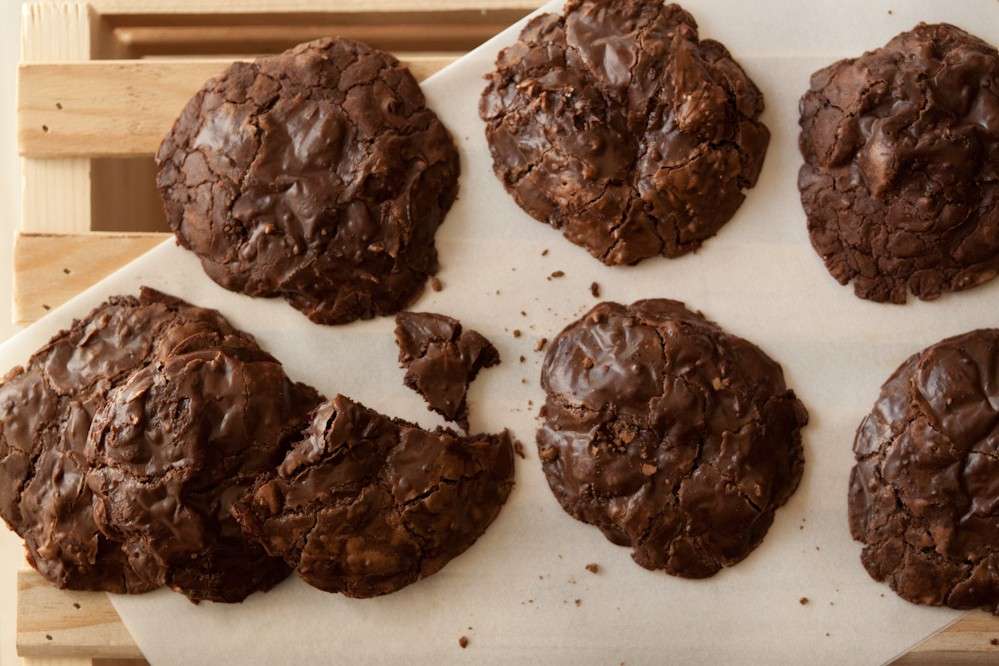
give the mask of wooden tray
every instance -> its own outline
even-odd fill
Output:
[[[14,252],[14,319],[19,323],[29,323],[168,237],[153,179],[153,152],[185,102],[202,83],[234,59],[281,51],[294,44],[328,34],[355,37],[396,53],[422,79],[540,5],[537,0],[92,0],[88,1],[40,1],[24,6],[18,88],[18,144],[22,162],[22,214]],[[105,594],[56,590],[32,570],[18,576],[17,649],[27,664],[143,663],[142,656]],[[970,613],[898,660],[898,664],[982,664],[999,662],[999,620],[985,613]]]

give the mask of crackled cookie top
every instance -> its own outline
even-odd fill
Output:
[[[463,330],[461,323],[454,319],[440,314],[403,312],[396,316],[395,336],[399,351],[399,362],[405,369],[404,381],[406,386],[421,394],[431,409],[468,430],[467,390],[481,369],[491,367],[500,362],[499,353],[485,337],[473,330]]]
[[[143,289],[138,297],[114,297],[58,335],[34,355],[25,366],[13,369],[0,383],[0,515],[24,540],[29,561],[44,576],[59,587],[134,593],[146,591],[158,585],[133,568],[119,542],[99,531],[92,509],[93,497],[84,480],[89,466],[85,456],[86,439],[95,412],[100,408],[109,393],[157,356],[219,344],[256,348],[252,338],[237,331],[217,312],[196,307],[149,289]]]
[[[677,301],[654,299],[626,306],[609,302],[599,304],[560,333],[550,344],[542,369],[542,384],[547,394],[536,439],[542,465],[553,493],[569,515],[598,527],[613,543],[632,547],[634,560],[641,566],[691,578],[704,578],[743,559],[763,540],[778,507],[784,504],[799,484],[803,463],[800,430],[807,422],[807,411],[785,384],[781,367],[750,342],[729,334]]]
[[[513,449],[510,434],[464,436],[442,429],[430,432],[403,421],[383,416],[341,395],[319,407],[303,440],[296,444],[272,476],[263,478],[233,512],[247,534],[259,540],[270,553],[283,556],[305,581],[318,588],[355,597],[369,597],[389,593],[436,572],[473,544],[498,514],[513,485]]]
[[[270,588],[290,573],[283,560],[268,556],[259,546],[245,539],[229,512],[234,501],[252,485],[257,475],[273,469],[305,426],[307,415],[319,398],[309,388],[292,384],[277,361],[257,348],[221,347],[173,355],[155,362],[133,374],[108,400],[96,415],[89,434],[87,456],[92,465],[86,480],[95,496],[94,516],[101,530],[120,542],[132,568],[146,580],[169,585],[193,600],[240,601],[253,592]]]
[[[412,301],[438,267],[434,235],[456,196],[459,160],[452,138],[426,103],[414,76],[391,55],[348,39],[323,39],[297,46],[283,54],[249,63],[237,62],[202,88],[187,105],[159,149],[157,181],[168,220],[180,244],[197,254],[209,276],[226,288],[257,296],[282,296],[317,323],[336,324],[396,312]]]
[[[758,120],[764,105],[761,93],[720,42],[699,39],[695,19],[676,4],[665,5],[659,0],[568,0],[563,15],[547,14],[536,17],[525,27],[517,44],[501,51],[479,103],[496,174],[521,208],[533,217],[563,231],[565,236],[608,265],[633,264],[656,255],[675,257],[694,250],[732,217],[744,198],[743,191],[756,183],[769,140],[769,130]]]
[[[857,296],[875,301],[905,303],[908,292],[928,301],[948,292],[970,288],[992,279],[999,271],[999,54],[994,47],[950,24],[921,25],[892,39],[887,45],[856,58],[839,61],[815,73],[800,103],[800,146],[805,162],[799,173],[799,187],[813,245],[835,279],[844,284],[852,281]]]
[[[999,399],[999,330],[989,328],[946,339],[907,359],[886,382],[870,414],[861,422],[854,444],[856,463],[850,478],[849,519],[852,536],[864,544],[861,561],[873,579],[887,582],[898,595],[911,602],[964,609],[980,607],[999,613]]]

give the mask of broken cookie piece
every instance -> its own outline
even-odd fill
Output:
[[[310,427],[273,474],[259,478],[253,489],[232,511],[248,536],[260,542],[270,554],[283,557],[306,582],[320,589],[356,597],[370,597],[389,593],[435,573],[474,543],[497,516],[512,489],[514,468],[512,439],[509,433],[463,437],[447,429],[428,431],[401,420],[389,418],[341,395],[317,408]]]
[[[420,394],[428,404],[429,409],[458,424],[468,431],[468,412],[466,400],[468,388],[481,369],[497,365],[500,361],[499,353],[485,337],[473,330],[463,330],[461,323],[454,319],[440,314],[403,312],[397,315],[395,334],[399,352],[399,363],[406,371],[404,381],[406,386]]]

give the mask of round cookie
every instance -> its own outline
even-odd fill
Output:
[[[238,62],[203,87],[188,104],[159,148],[157,182],[169,223],[181,245],[197,254],[207,274],[221,286],[253,296],[283,297],[317,323],[338,324],[397,312],[421,293],[425,280],[438,269],[434,235],[456,196],[460,160],[451,136],[431,110],[411,73],[391,55],[347,39],[323,39],[297,46],[283,54],[249,63]]]
[[[146,366],[115,391],[96,415],[88,436],[87,455],[92,467],[86,478],[95,498],[94,517],[103,532],[120,542],[131,567],[147,580],[168,585],[194,600],[238,602],[253,592],[270,588],[290,572],[282,560],[268,556],[260,547],[246,540],[229,512],[234,501],[252,485],[257,475],[274,468],[306,424],[307,415],[319,400],[312,389],[292,384],[277,361],[258,349],[225,347],[174,355]]]
[[[854,59],[840,61],[812,75],[810,90],[800,99],[800,147],[805,163],[800,169],[798,182],[812,244],[834,278],[844,285],[851,281],[857,296],[874,301],[904,303],[909,292],[927,301],[947,292],[971,288],[994,278],[999,270],[999,53],[994,47],[950,24],[922,25],[898,35],[884,46]]]
[[[553,493],[567,513],[579,520],[597,526],[613,543],[633,548],[632,558],[643,567],[689,578],[705,578],[745,558],[762,540],[772,522],[775,510],[786,502],[799,483],[803,465],[800,430],[809,420],[804,406],[785,385],[782,368],[753,344],[728,333],[675,300],[655,299],[636,302],[629,306],[604,301],[565,329],[549,344],[540,377],[547,395],[537,439],[542,466]]]
[[[883,385],[875,406],[859,427],[854,444],[856,464],[851,473],[849,493],[849,520],[852,537],[864,544],[860,561],[875,580],[886,581],[899,596],[911,602],[963,609],[981,607],[999,614],[999,459],[999,364],[999,330],[986,328],[944,340],[908,358]]]
[[[32,356],[26,366],[13,369],[0,384],[0,516],[24,540],[28,561],[51,582],[62,588],[130,593],[146,592],[158,585],[131,567],[118,542],[101,533],[93,518],[92,495],[84,479],[89,466],[85,456],[86,439],[93,417],[110,392],[157,355],[205,344],[256,345],[250,337],[235,330],[217,312],[196,307],[145,287],[138,297],[114,297],[58,335]]]
[[[665,5],[659,0],[568,0],[563,15],[540,15],[526,25],[517,44],[501,51],[479,103],[496,174],[518,205],[533,217],[552,226],[607,265],[634,264],[656,255],[675,257],[695,250],[733,216],[744,199],[743,190],[755,186],[769,141],[769,131],[759,120],[764,107],[762,94],[720,42],[699,39],[694,18],[676,4]]]
[[[514,465],[510,433],[461,437],[449,430],[426,431],[403,421],[383,416],[341,395],[317,408],[311,426],[279,466],[276,475],[261,478],[253,489],[233,511],[246,533],[261,542],[269,553],[283,556],[305,581],[320,589],[353,597],[370,597],[390,593],[433,574],[472,545],[497,516],[512,489]]]

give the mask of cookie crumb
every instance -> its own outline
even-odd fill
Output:
[[[42,304],[42,308],[47,311],[48,311],[51,309],[49,305],[45,304]]]
[[[79,603],[75,602],[74,601],[73,606],[76,609],[80,609],[81,607],[81,605]]]
[[[50,634],[45,634],[45,638],[50,641],[54,639],[53,638]]]
[[[547,338],[543,337],[536,342],[534,349],[536,351],[540,351],[544,349],[547,343]]]
[[[549,252],[549,250],[547,249],[545,249],[541,252],[541,256],[547,256]]]
[[[63,273],[67,275],[71,274],[71,273],[70,269],[66,268],[63,268]]]
[[[517,338],[521,337],[522,333],[520,329],[514,329],[512,332],[513,337]]]
[[[430,278],[430,285],[433,291],[438,292],[442,291],[443,287],[442,281],[435,276]]]
[[[600,285],[596,282],[592,282],[590,286],[590,291],[591,295],[595,298],[600,298],[601,292]]]
[[[525,450],[523,444],[518,440],[514,440],[514,449],[516,454],[522,459],[526,459]]]
[[[806,597],[801,597],[798,602],[802,605],[806,605],[809,603],[809,599]]]
[[[552,272],[550,276],[552,278],[560,278],[565,276],[565,275],[564,271],[560,270],[555,270],[557,271]]]
[[[522,363],[523,363],[526,361],[526,357],[522,355],[519,358],[519,362]]]
[[[993,646],[999,646],[999,639],[995,638],[994,638],[990,640],[990,644]]]
[[[581,606],[582,600],[578,598],[576,599],[575,600],[575,604],[577,607]]]
[[[600,569],[599,565],[595,563],[590,563],[585,566],[585,569],[591,573],[595,574],[599,573]]]
[[[463,649],[467,648],[467,647],[469,643],[469,639],[465,636],[461,636],[458,640],[458,642],[459,646]]]

